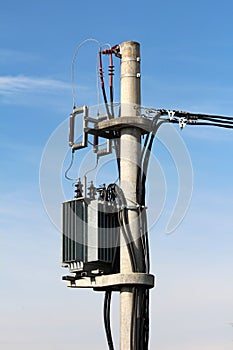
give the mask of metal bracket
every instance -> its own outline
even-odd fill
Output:
[[[107,138],[105,142],[100,144],[98,142],[95,146],[94,149],[94,153],[96,153],[98,157],[100,157],[111,154],[112,152],[112,140]],[[99,114],[101,115],[98,115],[97,124],[98,126],[98,122],[100,122],[104,121],[109,120],[109,118],[107,114],[102,114],[104,115]]]
[[[170,110],[166,111],[168,112],[168,116],[171,121],[174,117],[175,113],[175,111]]]
[[[106,142],[103,144],[99,144],[95,146],[95,150],[93,151],[98,155],[96,156],[100,157],[111,154],[112,152],[112,140],[110,139],[106,139]],[[101,146],[105,146],[107,147],[102,147],[101,149]]]
[[[64,278],[67,282],[67,287],[76,288],[92,288],[97,291],[102,291],[110,288],[111,289],[116,291],[120,291],[123,286],[133,286],[137,285],[143,288],[150,289],[154,287],[155,283],[155,278],[153,275],[144,273],[136,273],[124,274],[118,273],[114,274],[91,277],[83,277],[76,279],[75,276],[67,276]]]
[[[179,120],[179,125],[182,130],[187,124],[187,120],[188,122],[187,118],[183,117],[180,117]]]
[[[123,75],[122,73],[121,78],[129,77],[140,78],[141,77],[141,73],[132,74],[128,73],[124,74]]]
[[[74,151],[80,149],[87,147],[88,139],[88,135],[85,130],[86,130],[86,121],[88,117],[88,107],[84,105],[84,106],[76,108],[74,108],[73,113],[70,114],[70,124],[69,141],[69,145]],[[83,114],[83,130],[82,141],[77,143],[74,143],[74,137],[75,121],[75,117],[80,114]]]
[[[141,60],[139,56],[138,57],[134,58],[136,57],[127,57],[121,60],[121,62],[127,62],[131,61],[136,62],[140,62],[140,60]]]

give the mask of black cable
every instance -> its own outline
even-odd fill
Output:
[[[197,113],[198,114],[192,113],[184,113],[184,117],[186,114],[189,118],[189,116],[196,117],[199,119],[200,118],[208,118],[210,117],[214,119],[223,119],[233,121],[233,117],[226,116],[212,115],[203,114]]]
[[[146,138],[144,142],[143,148],[141,154],[141,160],[140,165],[142,162],[142,160],[144,156],[145,152],[146,151],[149,139],[150,133],[147,133]]]
[[[110,55],[111,61],[109,68],[110,80],[110,100],[111,112],[110,114],[108,103],[105,87],[103,73],[102,58],[102,54],[100,50],[99,55],[99,64],[100,64],[99,68],[101,85],[103,97],[108,118],[110,119],[114,118],[114,107],[113,103],[114,99],[113,88],[112,80],[114,69],[114,67],[112,63],[112,55]],[[116,137],[117,133],[113,131],[109,132],[114,136],[115,136],[113,143],[114,142],[118,170],[119,176],[120,178],[120,156],[119,151],[120,147],[119,146],[119,142]]]
[[[175,118],[182,118],[181,117],[188,119],[186,120],[188,121],[207,120],[215,122],[223,123],[232,124],[233,120],[233,117],[216,115],[211,115],[199,113],[193,113],[182,111],[175,111],[174,109],[171,121]],[[169,111],[164,109],[160,109],[159,112],[160,112],[162,116],[170,114],[169,113]],[[179,121],[176,119],[176,123],[177,122]]]
[[[68,176],[68,172],[69,172],[73,165],[74,159],[74,151],[72,148],[72,154],[70,163],[68,167],[65,172],[65,178],[69,180],[74,181],[78,179],[76,178],[71,178]]]
[[[115,139],[114,140],[115,152],[116,154],[117,164],[119,179],[121,175],[120,166],[120,141],[119,137]],[[121,109],[122,108],[119,108],[119,112],[118,117],[120,117]]]
[[[135,287],[132,288],[133,297],[132,308],[131,321],[130,338],[130,345],[131,345],[130,349],[134,349],[136,350],[137,348],[137,340],[136,338],[137,334],[136,330],[137,324],[137,288]],[[136,345],[136,349],[135,348]]]
[[[129,237],[129,232],[125,229],[126,225],[124,221],[125,221],[122,214],[122,210],[120,213],[119,211],[119,223],[122,230],[123,235],[127,245],[127,247],[129,254],[132,267],[133,272],[138,272],[136,260],[135,255],[134,242],[132,241],[132,237]]]
[[[150,271],[150,266],[149,247],[149,241],[148,232],[147,221],[146,208],[144,207],[145,208],[141,208],[140,215],[142,231],[142,235],[144,251],[145,259],[145,273],[149,273]]]
[[[104,323],[107,340],[109,348],[109,350],[114,350],[113,340],[112,338],[110,320],[110,309],[112,292],[113,291],[109,290],[105,292],[104,307]]]
[[[198,126],[213,126],[223,128],[233,129],[233,125],[224,124],[218,123],[205,122],[201,122],[195,121],[196,122],[188,121],[187,120],[187,125]],[[177,120],[173,119],[175,120],[171,120],[168,122],[172,123],[179,124],[179,120]]]
[[[141,188],[141,199],[140,203],[145,200],[145,184],[146,182],[147,172],[150,156],[151,151],[153,143],[156,133],[158,129],[165,121],[160,121],[154,125],[150,138],[150,140],[148,146],[146,150],[142,168],[141,181],[142,185],[141,183],[142,190]],[[145,204],[144,202],[143,206]]]
[[[104,102],[105,104],[106,112],[108,116],[109,119],[113,118],[112,117],[109,110],[108,104],[107,97],[105,89],[104,79],[103,74],[102,57],[102,54],[100,50],[99,55],[99,70],[100,76],[101,86],[103,97]]]
[[[113,86],[110,86],[110,99],[111,113],[112,118],[114,118],[114,112],[113,97]]]
[[[221,123],[233,125],[233,119],[229,121],[230,120],[224,120],[217,118],[202,116],[197,118],[199,119],[197,120],[205,120],[217,123]]]
[[[141,239],[144,255],[144,259],[145,273],[149,273],[150,266],[149,249],[149,242],[147,224],[147,219],[145,205],[145,186],[150,155],[155,135],[160,125],[166,121],[162,120],[158,122],[159,118],[158,117],[154,119],[152,126],[152,132],[148,134],[145,140],[141,155],[141,168],[138,172],[137,186],[139,190],[138,193],[138,201],[140,205],[140,214],[141,224],[142,230]],[[136,327],[136,333],[137,335],[135,340],[136,342],[136,350],[148,350],[149,336],[149,289],[137,291],[137,306],[134,312],[138,312],[137,313],[136,325],[134,320],[132,327]]]
[[[136,298],[137,306],[135,313],[136,319],[136,350],[140,350],[144,348],[142,348],[143,330],[143,320],[141,310],[143,297],[142,292],[142,290],[138,288],[137,290],[137,294]]]
[[[144,292],[144,322],[143,326],[144,330],[144,336],[143,341],[144,339],[143,349],[146,350],[148,349],[149,339],[149,291],[147,288]]]
[[[218,127],[223,128],[233,129],[233,125],[229,125],[225,124],[227,125],[216,123],[212,123],[202,122],[198,122],[192,125],[197,125],[201,126],[199,125],[206,126],[214,126]]]
[[[104,84],[102,87],[102,89],[103,97],[104,101],[107,114],[110,120],[112,118],[109,110],[107,98]]]
[[[119,186],[114,183],[109,185],[106,190],[105,200],[109,201],[113,201],[117,199],[121,209],[118,213],[119,219],[119,224],[122,230],[122,232],[126,242],[132,266],[132,269],[135,273],[137,270],[137,264],[135,256],[135,249],[132,234],[129,227],[128,214],[126,206],[127,206],[126,199],[123,192]],[[111,291],[106,291],[105,295],[104,306],[104,320],[105,330],[109,348],[109,350],[113,350],[113,344],[111,332],[110,321],[110,313],[111,295]],[[137,336],[137,332],[135,330],[136,321],[138,321],[134,318],[137,313],[132,312],[131,331],[131,344],[134,344],[135,344],[135,337]],[[133,308],[137,307],[137,293],[135,288],[133,299]],[[132,345],[130,349],[134,349],[133,345]]]

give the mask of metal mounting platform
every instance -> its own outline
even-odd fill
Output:
[[[83,277],[76,279],[72,276],[66,276],[62,278],[67,281],[67,287],[76,288],[92,288],[97,291],[103,291],[109,289],[116,291],[120,291],[122,286],[141,286],[142,288],[149,289],[153,288],[155,284],[155,278],[152,274],[139,273],[123,274],[120,273],[116,274],[98,276],[88,277]]]
[[[109,138],[113,138],[113,133],[112,135],[111,131],[119,131],[124,128],[129,127],[133,127],[137,128],[141,130],[142,134],[148,133],[152,131],[152,120],[147,118],[138,116],[136,117],[124,116],[126,117],[120,117],[99,122],[95,124],[94,128],[90,128],[88,127],[86,128],[86,132],[90,134],[100,135],[102,137]]]

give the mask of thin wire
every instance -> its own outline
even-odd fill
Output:
[[[100,98],[100,92],[99,75],[99,56],[97,53],[96,62],[96,83],[97,99],[97,114],[99,114]],[[102,50],[104,46],[108,46],[110,50],[111,46],[110,43],[105,43],[101,45],[100,48]]]
[[[65,172],[65,178],[68,180],[72,181],[76,181],[78,178],[79,177],[75,178],[71,178],[67,175],[71,168],[72,168],[74,160],[74,152],[72,149],[72,154],[71,161],[66,171]],[[84,175],[85,176],[96,169],[98,165],[98,161],[99,161],[98,157],[96,157],[96,163],[94,167],[87,171]]]
[[[100,158],[96,157],[96,163],[94,167],[87,171],[84,175],[84,176],[88,176],[86,175],[88,174],[96,169],[98,165],[99,159]]]
[[[103,146],[108,142],[106,141],[100,144],[98,144],[98,147]],[[92,144],[92,142],[88,140],[88,144],[92,145],[90,146],[95,146],[93,142]]]
[[[82,46],[88,42],[94,42],[98,44],[100,50],[101,46],[101,45],[99,41],[93,38],[87,38],[79,44],[76,48],[72,61],[72,94],[73,102],[73,106],[74,108],[76,104],[75,97],[75,92],[74,75],[74,66],[77,55],[80,48]]]
[[[65,177],[67,180],[74,181],[75,181],[79,178],[71,178],[67,175],[73,165],[74,159],[74,152],[72,149],[72,154],[71,161],[66,171],[65,172]]]

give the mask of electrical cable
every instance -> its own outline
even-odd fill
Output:
[[[111,112],[110,114],[108,103],[105,87],[103,71],[102,57],[102,53],[100,50],[99,55],[99,70],[101,86],[102,90],[103,98],[105,105],[107,115],[109,119],[110,119],[114,118],[114,114],[113,95],[113,79],[114,69],[112,57],[112,54],[110,54],[110,63],[109,67],[110,83],[109,82],[110,88],[110,100]],[[116,155],[118,169],[119,175],[120,173],[120,168],[119,149],[119,143],[116,137],[116,133],[114,132],[110,132],[115,136],[113,141],[114,143]]]
[[[133,272],[137,272],[137,267],[135,255],[134,248],[132,241],[132,237],[129,237],[129,235],[126,229],[125,230],[126,223],[125,225],[124,219],[122,213],[123,212],[119,212],[119,216],[118,217],[120,226],[122,230],[123,235],[127,245],[127,247],[129,254],[132,267]]]
[[[149,273],[150,269],[149,249],[149,243],[148,232],[147,221],[146,208],[144,207],[145,208],[141,208],[139,217],[140,219],[141,235],[143,247],[144,254],[145,260],[145,273]]]
[[[130,349],[135,349],[136,341],[136,330],[137,312],[137,289],[138,288],[134,287],[132,289],[133,298],[132,305],[131,321],[130,338]]]
[[[99,54],[97,55],[96,66],[96,83],[97,99],[97,103],[98,109],[97,114],[99,114],[100,99],[100,95],[99,78]],[[108,43],[103,43],[105,44],[101,44],[101,50],[102,50],[104,46],[109,46],[107,47],[111,48],[111,45]]]
[[[197,113],[181,112],[175,112],[179,114],[183,114],[182,113],[184,114],[185,117],[185,115],[189,117],[189,116],[192,117],[197,117],[198,119],[201,118],[205,119],[206,118],[221,119],[226,120],[233,121],[233,117],[226,116],[212,115],[203,114]]]
[[[111,115],[112,118],[114,118],[114,106],[113,101],[114,103],[114,98],[113,81],[114,69],[112,53],[111,51],[110,53],[109,73],[110,79],[109,79],[110,97]],[[113,141],[114,143],[115,150],[117,162],[118,169],[119,175],[120,177],[120,156],[119,152],[120,152],[119,138],[116,137],[116,133],[114,131],[113,133],[115,137]]]
[[[70,163],[68,167],[65,172],[65,174],[64,174],[66,179],[72,181],[74,181],[78,179],[76,178],[71,178],[67,175],[71,168],[72,168],[74,160],[74,152],[72,149],[72,155]]]
[[[231,122],[231,120],[223,120],[219,118],[215,118],[211,117],[202,116],[197,118],[199,119],[197,120],[204,120],[211,121],[217,123],[221,123],[233,125],[233,118]]]
[[[120,144],[119,137],[117,138],[118,137],[114,138],[114,144],[116,157],[117,163],[118,173],[120,179],[121,174],[120,163]],[[120,115],[120,111],[121,111],[119,107],[119,111],[118,118]],[[115,135],[116,137],[116,134]]]
[[[105,293],[104,306],[104,323],[107,340],[109,348],[109,350],[114,350],[113,340],[112,338],[110,320],[110,309],[112,292],[111,290],[107,290]]]
[[[200,122],[198,122],[192,125],[197,125],[201,126],[199,125],[206,126],[213,126],[223,128],[227,128],[232,129],[233,127],[233,125],[224,124],[216,123]]]
[[[109,49],[105,50],[99,52],[99,67],[100,79],[103,97],[107,114],[108,118],[110,119],[114,118],[114,107],[113,100],[114,102],[113,85],[113,80],[114,70],[113,59],[112,54],[115,53],[116,55],[117,50],[120,46],[116,45],[115,46]],[[105,88],[103,70],[102,57],[102,53],[111,55],[110,56],[109,71],[110,80],[109,78],[110,98],[110,102],[111,112],[110,114]],[[114,141],[113,139],[115,150],[116,156],[119,175],[120,177],[120,147],[116,132],[112,131],[114,132],[110,132],[114,137]]]
[[[180,123],[180,118],[184,118],[184,124],[191,125],[213,126],[224,128],[229,128],[231,129],[233,125],[233,117],[226,116],[212,115],[203,114],[197,113],[192,113],[181,111],[169,111],[163,109],[159,110],[162,116],[169,115],[169,119],[166,120],[172,123]],[[170,114],[172,112],[171,116]]]
[[[131,327],[131,333],[130,337],[131,345],[131,349],[142,350],[140,346],[141,341],[141,337],[138,335],[142,333],[143,324],[141,322],[141,317],[138,316],[138,312],[141,298],[138,295],[139,291],[137,287],[134,287],[132,291],[133,295],[133,301]],[[135,256],[135,242],[134,244],[132,233],[131,233],[128,220],[126,207],[122,211],[120,211],[120,215],[119,219],[123,234],[127,243],[127,246],[129,251],[129,255],[131,260],[132,268],[133,272],[140,272],[137,266],[137,262]],[[126,200],[122,191],[119,187],[117,192],[120,197],[121,201],[121,205],[126,206]],[[137,331],[139,328],[140,332]]]
[[[84,176],[88,176],[86,175],[88,174],[96,169],[98,165],[99,160],[97,156],[96,159],[96,163],[94,167],[87,171],[84,175]]]
[[[143,268],[144,273],[149,273],[150,267],[148,230],[147,225],[147,218],[145,206],[145,186],[150,155],[155,135],[159,127],[165,122],[169,122],[169,120],[164,118],[160,118],[156,117],[153,122],[152,132],[146,136],[141,155],[141,161],[142,167],[138,173],[137,188],[139,189],[138,193],[137,202],[139,203],[140,217],[140,225],[142,232],[141,239],[142,249],[145,262],[145,269]],[[137,287],[133,287],[132,291],[133,295],[131,321],[131,336],[130,334],[131,349],[140,350],[148,350],[149,336],[149,289],[142,290]],[[127,202],[121,189],[115,184],[116,191],[120,204],[121,209],[118,214],[119,224],[122,230],[123,235],[127,244],[133,272],[139,272],[135,254],[135,243],[129,226]],[[187,119],[187,124],[198,125],[209,125],[229,128],[233,128],[233,122],[229,119],[224,119],[224,120],[217,118],[215,119],[209,116],[200,116],[199,119],[205,121],[197,121],[197,116],[179,112],[179,117],[183,117]],[[108,319],[108,303],[110,303],[109,298],[106,307],[106,332],[108,336],[110,340]],[[180,122],[175,115],[171,122],[178,123]]]
[[[120,227],[121,227],[124,238],[127,245],[127,247],[129,254],[132,267],[133,272],[138,272],[138,270],[135,256],[135,247],[131,231],[129,225],[127,211],[127,203],[124,195],[123,192],[119,186],[115,184],[115,190],[119,203],[120,209],[118,213],[118,218]]]
[[[145,198],[145,184],[146,182],[147,172],[150,156],[153,143],[155,136],[156,133],[158,129],[165,121],[160,121],[154,125],[153,128],[147,148],[145,152],[144,161],[143,160],[141,179],[140,178],[141,184],[141,197],[140,204]],[[145,204],[144,202],[143,205]]]
[[[196,122],[192,122],[192,119],[191,121],[187,121],[187,125],[198,126],[211,126],[223,128],[233,129],[233,125],[224,124],[220,123],[201,122],[195,121]],[[169,122],[179,124],[179,120],[172,120]]]
[[[103,97],[104,102],[106,110],[106,112],[108,116],[109,119],[113,118],[112,117],[109,110],[108,104],[107,97],[105,89],[104,78],[103,72],[102,57],[102,53],[100,49],[99,54],[99,70],[101,86]]]
[[[147,172],[148,165],[152,147],[155,136],[156,133],[161,124],[167,120],[162,120],[158,121],[161,114],[159,112],[154,119],[152,125],[152,130],[150,134],[147,134],[140,157],[142,166],[138,172],[137,186],[138,190],[138,195],[137,199],[139,203],[140,207],[140,215],[139,215],[141,223],[140,224],[142,232],[141,233],[141,241],[143,252],[144,259],[145,273],[149,273],[150,268],[149,249],[149,242],[147,224],[147,219],[145,205],[145,187]],[[137,316],[133,315],[138,319],[133,321],[132,326],[137,335],[135,340],[136,348],[138,350],[148,350],[149,334],[149,291],[150,290],[146,289],[142,291],[137,291],[137,295],[136,298],[138,299],[137,303],[136,312],[134,309],[134,313],[137,312]]]
[[[98,44],[99,48],[100,49],[101,49],[101,45],[99,41],[93,38],[88,38],[84,40],[76,47],[75,52],[73,56],[72,63],[72,93],[73,103],[73,107],[74,109],[76,105],[75,96],[75,91],[74,74],[74,66],[76,58],[80,48],[85,44],[88,42],[94,42]]]
[[[114,118],[114,114],[113,101],[113,81],[114,69],[112,53],[110,53],[110,57],[109,70],[109,75],[110,79],[109,81],[110,95],[110,100],[111,110],[112,118]]]
[[[98,144],[99,148],[101,146],[103,146],[107,143],[105,142],[107,141],[103,142],[100,144]],[[92,142],[88,140],[88,144],[92,145],[90,146],[94,146],[96,145]]]

